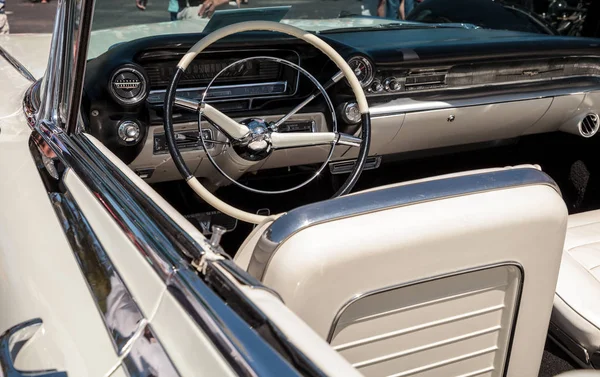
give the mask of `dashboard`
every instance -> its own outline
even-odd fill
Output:
[[[600,45],[597,40],[478,29],[421,29],[338,32],[319,35],[344,57],[360,81],[370,105],[373,133],[370,154],[374,157],[513,138],[529,134],[562,131],[592,138],[598,130],[600,106]],[[156,36],[118,44],[88,63],[84,92],[85,120],[89,131],[100,140],[141,176],[151,182],[180,179],[172,161],[166,157],[162,104],[177,63],[202,34]],[[198,56],[184,74],[176,91],[179,97],[205,100],[238,121],[256,117],[275,121],[312,94],[314,85],[292,65],[300,66],[323,84],[339,71],[327,57],[310,45],[286,36],[270,33],[245,33],[227,38]],[[327,90],[336,110],[334,118],[322,97],[318,97],[280,126],[279,132],[305,132],[330,131],[335,121],[339,131],[352,134],[360,132],[360,118],[352,93],[344,79]],[[226,147],[226,138],[208,122],[202,122],[203,136],[208,142],[206,152],[197,139],[197,114],[176,108],[174,115],[177,142],[190,169],[198,176],[207,178],[217,185],[223,184],[204,157],[207,152],[217,159]],[[271,158],[249,169],[256,170],[323,162],[329,148],[306,147],[274,152]],[[343,173],[347,162],[356,157],[357,148],[337,147],[329,170]],[[227,171],[235,177],[236,171]]]

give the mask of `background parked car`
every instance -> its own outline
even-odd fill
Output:
[[[491,0],[457,0],[453,1],[439,0],[425,0],[417,5],[407,17],[407,20],[420,22],[435,23],[467,23],[490,29],[500,29],[547,34],[559,34],[556,30],[542,18],[534,13],[518,6]]]

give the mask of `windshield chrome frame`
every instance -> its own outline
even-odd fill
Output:
[[[94,0],[58,0],[57,8],[46,71],[39,87],[40,104],[36,113],[36,126],[43,120],[50,122],[69,133],[75,133],[80,119],[79,113],[85,72],[87,51],[94,5]]]

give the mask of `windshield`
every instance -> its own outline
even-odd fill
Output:
[[[293,1],[257,0],[97,0],[92,25],[93,30],[89,53],[90,58],[97,56],[114,44],[144,37],[171,34],[209,32],[232,23],[254,20],[264,20],[287,23],[305,30],[318,33],[349,32],[360,30],[375,30],[429,28],[456,28],[508,30],[518,32],[554,35],[594,36],[598,17],[592,18],[590,0],[564,0],[566,6],[556,7],[554,1],[544,0],[352,0],[297,0]]]
[[[161,1],[135,0],[126,0],[125,4],[99,0],[96,5],[93,24],[93,29],[97,30],[134,25],[149,24],[168,22],[192,21],[197,26],[196,31],[201,31],[212,17],[236,18],[240,21],[247,19],[257,19],[278,21],[303,20],[305,27],[314,31],[355,25],[348,18],[362,18],[360,25],[373,25],[385,20],[397,21],[405,19],[407,14],[411,11],[415,4],[415,0],[387,0],[349,1],[331,0],[309,1],[235,0],[165,0]],[[318,22],[311,24],[309,20],[331,20],[329,23]]]
[[[209,32],[233,23],[254,20],[264,20],[287,23],[312,32],[344,31],[376,29],[433,27],[431,24],[407,20],[407,16],[417,4],[417,0],[364,0],[360,1],[320,0],[275,1],[268,0],[128,0],[118,2],[111,0],[96,0],[92,29],[93,33],[90,46],[89,59],[104,52],[114,44],[144,37],[169,34]]]

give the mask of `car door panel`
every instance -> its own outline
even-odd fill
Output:
[[[95,376],[106,373],[115,365],[117,359],[105,328],[98,315],[98,311],[87,287],[36,167],[30,150],[28,132],[17,136],[0,134],[0,197],[0,293],[0,331],[4,331],[13,326],[34,318],[42,318],[44,328],[19,355],[15,361],[17,367],[27,370],[51,369],[66,370],[71,376]],[[26,125],[25,118],[16,119]]]

